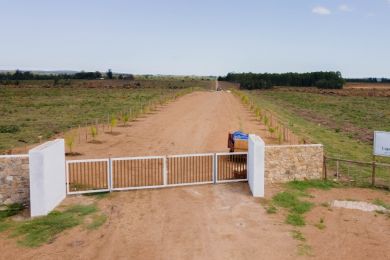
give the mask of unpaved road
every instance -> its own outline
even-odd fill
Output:
[[[82,228],[75,228],[61,235],[53,242],[34,249],[18,248],[14,239],[8,239],[0,234],[0,259],[8,259],[13,258],[17,255],[19,259],[169,259],[295,259],[297,242],[292,239],[289,232],[290,228],[269,218],[258,200],[251,197],[247,183],[228,184],[209,185],[112,193],[109,198],[99,200],[99,206],[109,216],[106,224],[96,231],[87,231]],[[91,197],[69,197],[65,203],[76,203],[92,199]]]
[[[324,259],[350,260],[362,259],[390,259],[390,218],[383,214],[322,206],[336,199],[346,199],[371,202],[378,198],[390,204],[390,193],[372,189],[340,188],[329,190],[312,190],[307,200],[315,203],[315,207],[305,215],[307,223],[305,227],[295,227],[285,224],[286,212],[281,209],[275,214],[267,214],[260,201],[251,197],[247,183],[230,183],[226,184],[192,186],[173,188],[145,190],[112,193],[107,197],[99,200],[90,196],[80,196],[68,197],[62,205],[68,205],[80,203],[97,203],[99,207],[108,217],[107,221],[100,229],[89,231],[80,226],[64,232],[48,244],[32,249],[18,246],[15,238],[9,238],[7,233],[0,233],[0,259],[165,259]],[[280,185],[271,185],[266,187],[266,199],[271,199],[272,195],[282,190]],[[290,230],[300,230],[307,241],[293,240]],[[322,218],[324,223],[324,228],[320,229],[316,226]],[[307,245],[306,250],[302,250],[302,244]]]
[[[134,156],[157,155],[166,155],[190,153],[219,152],[228,151],[227,146],[228,132],[241,129],[246,132],[260,135],[268,143],[275,143],[277,139],[272,139],[266,134],[265,127],[255,120],[252,113],[247,110],[233,94],[225,91],[213,92],[202,91],[189,94],[160,108],[152,113],[146,115],[125,126],[118,126],[113,129],[114,134],[110,134],[108,130],[101,131],[96,139],[102,143],[91,143],[85,140],[85,134],[81,134],[81,143],[77,142],[80,138],[76,138],[76,143],[73,150],[83,155],[73,158],[99,158],[111,156]]]

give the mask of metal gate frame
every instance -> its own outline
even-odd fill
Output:
[[[181,184],[170,184],[166,183],[165,187],[169,187],[186,186],[193,185],[210,184],[215,183],[215,154],[211,153],[204,153],[202,154],[188,154],[176,155],[172,155],[166,156],[165,164],[165,168],[167,173],[167,177],[169,174],[168,165],[167,163],[168,159],[173,158],[180,158],[197,157],[201,157],[212,156],[212,179],[211,181],[201,182],[179,183]]]
[[[143,157],[125,157],[111,158],[109,159],[110,165],[110,191],[122,191],[131,190],[144,189],[157,188],[161,188],[166,186],[167,171],[166,170],[166,156],[145,156]],[[116,161],[130,161],[143,160],[147,160],[150,159],[162,159],[163,161],[163,167],[162,171],[163,175],[163,185],[145,186],[128,187],[118,188],[114,188],[113,181],[113,162]]]
[[[85,159],[83,160],[67,160],[66,163],[66,188],[67,194],[77,194],[94,193],[107,192],[111,191],[111,168],[110,159]],[[88,162],[107,162],[107,186],[109,186],[105,189],[88,190],[84,191],[70,191],[69,174],[69,165],[73,163],[86,163]]]
[[[190,154],[159,156],[128,157],[120,157],[104,159],[94,159],[72,160],[66,160],[66,180],[67,194],[71,195],[76,194],[96,193],[101,192],[122,191],[131,190],[146,189],[157,188],[172,187],[209,184],[225,183],[236,182],[240,182],[247,181],[247,178],[243,179],[222,180],[218,180],[218,158],[222,156],[233,155],[247,155],[247,152],[234,152],[232,153],[226,152],[222,153],[212,153]],[[163,163],[162,162],[163,183],[162,185],[146,186],[116,188],[113,187],[113,161],[122,161],[147,160],[149,159],[161,159]],[[168,164],[168,159],[175,158],[202,157],[200,156],[208,156],[212,157],[212,180],[210,181],[195,182],[172,184],[168,184],[168,177],[169,173]],[[69,165],[73,163],[86,163],[88,162],[107,162],[107,181],[108,187],[105,189],[90,190],[80,191],[70,191],[69,174]]]
[[[215,171],[214,173],[215,183],[224,183],[239,182],[248,181],[248,179],[247,177],[243,179],[222,180],[218,180],[218,159],[220,156],[233,155],[247,155],[248,157],[248,153],[246,152],[231,152],[233,153],[228,152],[225,152],[221,153],[216,153],[215,156]],[[248,168],[246,165],[246,170],[248,170]]]

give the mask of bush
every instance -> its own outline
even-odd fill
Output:
[[[19,126],[15,125],[0,125],[0,133],[16,133],[20,131],[20,130]]]
[[[343,82],[335,80],[329,80],[321,79],[315,83],[315,85],[317,88],[326,89],[342,89],[343,87]]]

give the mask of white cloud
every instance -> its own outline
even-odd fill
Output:
[[[339,10],[345,12],[351,12],[352,10],[352,8],[345,4],[343,4],[339,6]],[[389,1],[390,1],[390,0],[387,0]]]
[[[312,10],[312,13],[320,15],[330,15],[331,13],[331,12],[328,8],[321,6],[316,6],[318,7],[314,7]]]

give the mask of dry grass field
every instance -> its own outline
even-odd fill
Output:
[[[371,95],[366,92],[372,90],[349,88],[347,84],[347,88],[340,90],[321,90],[314,88],[276,88],[271,90],[259,91],[247,91],[246,93],[259,105],[272,111],[294,130],[299,135],[317,143],[324,143],[327,154],[331,156],[360,160],[371,160],[373,133],[376,130],[390,131],[390,113],[388,109],[390,89],[383,89],[384,95]]]
[[[191,79],[144,79],[132,81],[120,80],[89,80],[61,81],[54,86],[52,81],[31,81],[21,82],[17,85],[0,85],[0,153],[12,153],[12,149],[16,148],[20,151],[25,152],[24,148],[48,139],[70,129],[100,124],[110,125],[112,118],[117,118],[119,124],[123,117],[127,116],[128,120],[133,119],[144,113],[149,111],[152,107],[163,104],[170,100],[196,89],[211,89],[215,82],[206,80],[196,80]]]

